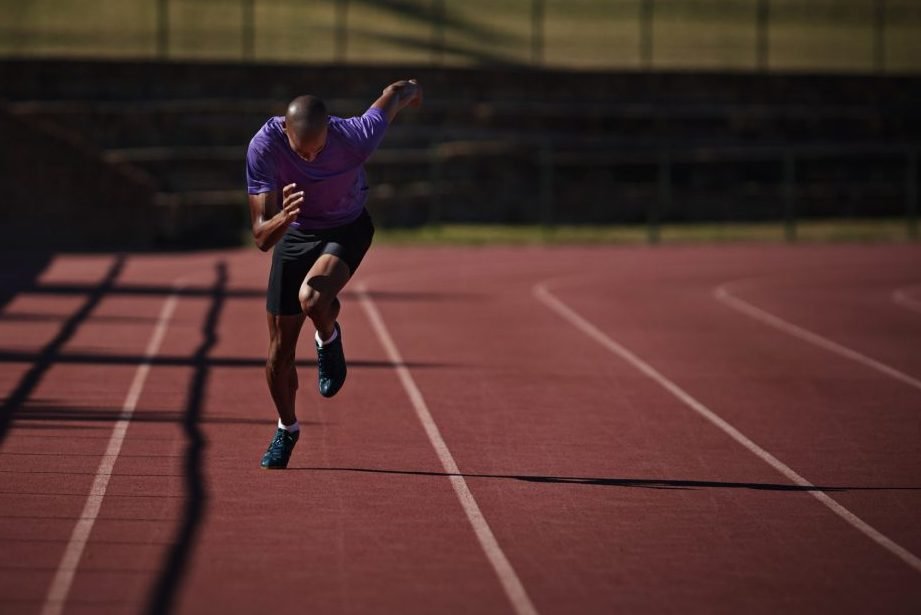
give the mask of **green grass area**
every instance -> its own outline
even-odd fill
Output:
[[[444,0],[442,12],[433,0],[167,0],[162,6],[157,0],[0,0],[0,55],[29,56],[157,57],[160,26],[164,24],[170,59],[241,59],[244,55],[245,19],[252,28],[253,60],[323,62],[341,59],[354,62],[399,62],[471,65],[502,63],[529,64],[536,56],[547,66],[583,68],[637,68],[643,66],[647,42],[654,68],[755,69],[758,43],[758,0],[551,0],[544,0],[542,25],[535,30],[532,0]],[[787,70],[869,71],[876,65],[876,0],[770,0],[767,42],[770,69]],[[916,0],[887,0],[882,53],[888,70],[921,72],[921,3]],[[541,44],[534,50],[535,31]]]
[[[577,244],[641,244],[649,242],[649,229],[644,226],[564,226],[549,228],[536,226],[474,225],[443,225],[406,229],[379,229],[374,240],[382,244],[401,245],[554,245]],[[796,228],[796,241],[803,242],[909,242],[908,229],[905,219],[843,220],[801,221]],[[780,223],[710,223],[700,224],[664,225],[659,230],[658,243],[779,242],[786,242],[785,229]]]

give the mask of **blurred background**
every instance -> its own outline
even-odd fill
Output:
[[[883,226],[891,237],[917,239],[918,165],[921,138],[921,3],[915,0],[248,0],[0,0],[0,174],[7,189],[0,219],[5,246],[30,245],[37,232],[60,249],[209,247],[246,244],[248,218],[243,168],[247,142],[270,115],[281,114],[287,101],[303,92],[323,96],[335,115],[360,114],[390,81],[415,76],[427,90],[424,109],[403,112],[367,169],[372,190],[369,207],[380,229],[444,237],[460,227],[537,229],[540,237],[632,237],[659,242],[663,229],[682,227],[716,237],[726,225],[749,224],[792,242],[809,222],[852,229]]]

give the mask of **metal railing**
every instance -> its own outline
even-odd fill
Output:
[[[647,165],[655,168],[654,197],[644,201],[648,243],[658,243],[665,213],[674,211],[682,205],[675,197],[676,187],[673,171],[676,165],[727,163],[766,163],[776,165],[779,181],[772,184],[770,192],[780,195],[777,212],[787,240],[792,242],[797,240],[797,225],[801,215],[798,205],[801,191],[797,171],[804,162],[820,160],[843,160],[858,161],[877,156],[901,158],[903,166],[901,191],[904,200],[905,237],[912,241],[919,240],[919,179],[918,156],[921,146],[917,144],[894,145],[873,143],[840,145],[726,146],[697,146],[675,147],[666,145],[641,151],[559,151],[550,140],[541,140],[526,147],[536,170],[537,199],[540,223],[549,229],[557,223],[557,206],[555,194],[556,177],[561,168],[612,168],[619,165]],[[441,224],[441,200],[448,190],[444,185],[445,168],[449,161],[468,158],[511,156],[522,152],[522,145],[505,142],[458,142],[440,144],[432,148],[430,156],[429,224]]]

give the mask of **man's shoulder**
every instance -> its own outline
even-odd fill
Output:
[[[257,153],[267,152],[282,138],[283,132],[281,125],[282,116],[275,116],[269,118],[251,139],[249,147],[250,152]]]
[[[331,145],[336,148],[342,148],[347,151],[357,153],[359,149],[360,141],[353,126],[355,118],[346,118],[330,115],[328,121],[329,140],[327,147]]]
[[[369,149],[373,150],[377,145],[386,125],[386,116],[376,108],[372,107],[361,115],[345,118],[330,115],[329,123],[330,131],[337,134],[347,145],[351,149],[363,157],[367,157]]]

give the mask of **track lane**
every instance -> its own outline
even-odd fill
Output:
[[[914,465],[921,451],[918,447],[917,392],[883,374],[809,344],[789,337],[712,301],[710,306],[701,293],[706,290],[707,282],[683,290],[648,290],[659,295],[662,305],[671,304],[670,294],[683,294],[682,315],[689,325],[684,333],[670,331],[668,339],[642,339],[629,324],[617,333],[624,339],[651,352],[657,366],[693,392],[708,387],[702,395],[711,407],[723,407],[732,421],[743,420],[750,426],[746,433],[756,429],[770,438],[768,447],[796,468],[816,468],[808,474],[815,480],[899,487],[918,487]],[[733,371],[746,378],[747,394],[743,404],[736,402],[738,385],[726,391],[715,381],[708,385],[711,375]],[[893,498],[882,510],[898,511],[917,498],[917,491],[884,491],[868,499],[872,502]],[[591,290],[579,291],[586,301],[581,306],[600,322],[610,321]],[[622,319],[649,314],[648,301],[624,298]],[[906,520],[892,519],[914,552],[919,548],[918,538]],[[808,435],[808,443],[789,437],[788,432]],[[877,326],[874,318],[868,318],[866,328]]]
[[[891,299],[895,304],[918,313],[921,313],[921,298],[914,296],[916,287],[904,287],[895,289],[891,295]]]
[[[162,577],[182,522],[187,493],[184,488],[185,475],[182,463],[186,442],[182,429],[182,420],[187,408],[194,363],[183,366],[153,366],[147,380],[110,481],[111,497],[106,497],[87,547],[90,559],[84,557],[75,577],[67,609],[82,612],[149,612],[154,602],[154,588]],[[134,262],[136,269],[128,283],[145,282],[159,289],[156,294],[144,296],[118,294],[135,301],[155,301],[171,288],[177,276],[187,278],[188,285],[213,285],[212,276],[218,261],[213,255],[202,254],[180,260],[152,258]],[[205,293],[181,291],[174,316],[159,352],[191,358],[202,343],[203,329],[211,303]],[[136,554],[129,568],[93,567],[93,560],[107,562],[126,552]]]
[[[921,345],[921,321],[908,310],[896,308],[891,301],[891,289],[915,277],[908,258],[903,258],[901,269],[889,270],[872,261],[859,266],[850,264],[845,268],[806,271],[781,277],[765,276],[754,280],[744,279],[721,284],[715,289],[718,299],[758,319],[764,319],[766,324],[806,341],[867,364],[876,363],[873,367],[921,391],[921,354],[915,350]],[[773,317],[777,324],[766,322]]]
[[[13,600],[25,612],[39,612],[92,485],[131,380],[137,373],[138,365],[121,365],[104,360],[111,355],[142,355],[165,297],[148,297],[144,300],[106,292],[57,353],[15,422],[2,452],[4,496],[14,497],[30,514],[12,524],[6,518],[0,540],[32,555],[17,561],[17,569],[7,572],[12,579],[31,575],[32,581],[0,592],[0,601]],[[118,456],[103,502],[82,552],[76,555],[76,571],[66,596],[66,611],[136,612],[142,603],[151,572],[156,570],[162,546],[145,538],[173,525],[172,499],[145,490],[141,476],[169,471],[168,458],[172,439],[168,436],[145,442],[140,451],[132,451],[126,438],[122,449],[128,460]],[[76,257],[75,262],[58,258],[52,270],[37,283],[36,291],[65,282],[88,293],[96,281],[84,271],[88,260]],[[113,289],[137,276],[149,281],[164,273],[168,284],[184,271],[182,264],[137,265],[128,258]],[[80,362],[60,364],[55,360],[70,353],[83,356]],[[57,294],[37,292],[45,303]]]
[[[450,612],[507,613],[508,604],[456,501],[448,481],[438,475],[423,479],[342,469],[407,466],[438,471],[439,464],[351,290],[343,294],[343,333],[350,364],[348,384],[333,400],[323,400],[316,391],[315,352],[307,330],[299,343],[301,386],[298,403],[302,435],[287,472],[266,472],[257,463],[273,430],[274,412],[265,385],[262,365],[248,362],[249,357],[263,358],[267,341],[262,297],[231,298],[221,321],[214,358],[243,358],[238,367],[213,367],[205,405],[203,427],[208,446],[203,454],[209,489],[206,517],[178,601],[177,613],[198,613],[206,609],[229,613],[253,613],[270,601],[279,608],[302,612],[388,612],[411,613]],[[255,289],[264,286],[267,263],[248,255],[239,261],[230,259],[231,284]],[[443,369],[439,363],[416,366],[427,371]],[[219,594],[209,589],[221,585]]]
[[[729,279],[756,269],[768,276],[800,269],[805,255],[812,264],[848,266],[866,257],[846,250],[756,249],[507,249],[457,250],[375,249],[362,274],[382,283],[371,290],[479,504],[540,612],[681,611],[721,612],[794,610],[856,612],[872,607],[908,613],[918,606],[909,581],[874,546],[855,541],[853,530],[828,528],[828,515],[807,494],[786,490],[771,469],[741,453],[704,422],[676,418],[675,401],[597,349],[590,349],[550,313],[540,313],[528,295],[534,280],[569,272],[611,275],[620,285],[599,293],[575,287],[570,298],[598,314],[605,327],[630,338],[684,380],[804,460],[816,463],[834,487],[875,484],[917,457],[910,449],[887,449],[905,403],[838,363],[808,374],[813,355],[794,356],[770,333],[704,309],[715,270]],[[113,327],[131,338],[153,322],[149,310],[178,269],[210,271],[217,259],[227,260],[230,286],[200,421],[208,443],[204,456],[207,504],[178,594],[179,612],[197,612],[216,603],[228,612],[253,612],[271,599],[296,610],[402,612],[509,612],[509,607],[384,354],[349,290],[343,319],[352,380],[332,402],[304,395],[307,428],[290,473],[278,477],[254,469],[272,427],[259,363],[265,342],[260,295],[267,264],[251,251],[129,258],[124,288],[111,296],[143,301],[101,304],[94,331],[66,349],[82,363],[58,364],[49,373],[38,420],[17,424],[3,450],[10,471],[0,472],[0,493],[12,477],[26,477],[34,495],[22,494],[22,513],[86,490],[119,402],[102,403],[87,375],[98,373],[127,381],[140,349],[97,341]],[[175,361],[154,366],[125,445],[75,583],[68,612],[137,612],[148,604],[150,587],[175,539],[184,500],[182,460],[186,445],[179,428],[195,364]],[[44,591],[42,565],[68,536],[73,520],[39,513],[21,528],[11,511],[0,523],[1,544],[35,554],[34,570],[1,574],[0,594],[26,613],[34,601],[16,602],[11,592]],[[175,358],[190,357],[197,349],[210,295],[205,283],[181,299],[176,326],[162,351]],[[915,505],[904,493],[843,491],[833,497],[873,501],[885,523],[912,537]],[[815,402],[833,403],[850,410],[825,416],[825,431],[810,431],[809,450],[776,430],[776,400],[793,406],[784,421],[800,430]],[[74,299],[95,277],[69,282],[63,273],[106,260],[80,259],[75,267],[62,258],[52,282],[65,293],[34,293],[31,298]],[[34,443],[62,440],[73,454],[65,462],[27,454]],[[897,418],[872,432],[859,417],[881,404]],[[753,386],[741,399],[719,369]],[[1,327],[60,320],[29,320],[17,308]],[[860,465],[834,468],[825,462],[845,451]],[[718,332],[733,343],[716,349],[701,344]],[[313,387],[308,345],[304,383]],[[678,307],[689,310],[688,322],[675,322]],[[78,393],[58,395],[50,380]],[[656,282],[646,289],[634,282],[646,275]],[[770,396],[783,382],[791,387],[781,397]],[[774,366],[749,359],[784,358]]]
[[[478,367],[463,378],[463,388],[443,374],[423,372],[416,377],[471,487],[527,588],[536,588],[534,598],[540,612],[564,612],[565,607],[600,612],[619,607],[640,611],[666,610],[680,603],[689,608],[771,611],[779,607],[778,587],[795,587],[794,596],[783,595],[784,605],[807,610],[854,609],[876,604],[876,592],[897,592],[913,579],[891,557],[847,526],[835,527],[808,494],[783,492],[779,476],[710,427],[699,422],[652,385],[590,349],[550,314],[542,317],[516,295],[528,290],[538,264],[525,258],[501,261],[489,282],[464,272],[489,250],[457,259],[449,282],[430,277],[397,284],[393,293],[427,290],[432,297],[462,291],[480,298],[462,305],[430,301],[427,314],[406,302],[381,308],[406,356],[433,361],[448,353]],[[674,302],[643,304],[636,316],[673,312]],[[668,285],[685,276],[683,271],[662,271],[653,265],[642,274],[661,273]],[[631,323],[640,338],[658,336],[658,330],[637,319]],[[711,480],[704,493],[686,493],[691,477]],[[868,579],[852,565],[854,561],[872,562],[873,578]],[[615,508],[603,495],[604,486],[620,488]],[[730,590],[734,582],[757,588],[744,597]],[[584,264],[599,256],[591,251],[576,251]],[[613,265],[620,275],[631,272],[633,262]],[[676,262],[699,267],[680,249]],[[807,563],[821,552],[822,572]],[[699,585],[690,588],[685,580],[690,569]],[[672,335],[677,324],[672,321],[661,334]],[[827,602],[829,592],[837,595],[833,605]],[[631,503],[630,513],[616,507]],[[609,298],[598,309],[612,306]],[[678,559],[683,568],[670,567]]]

